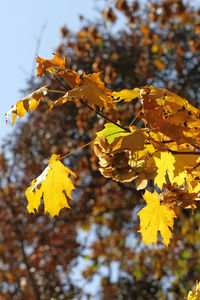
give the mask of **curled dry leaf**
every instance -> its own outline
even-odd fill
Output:
[[[20,118],[21,118],[30,110],[31,112],[36,109],[39,104],[40,100],[44,100],[44,97],[47,93],[48,89],[48,85],[44,86],[30,94],[23,99],[17,102],[15,105],[11,106],[11,108],[5,115],[6,122],[7,122],[9,115],[12,114],[12,125],[14,125],[16,117],[18,116],[20,120]]]
[[[38,178],[33,180],[30,187],[26,191],[26,195],[28,202],[27,209],[29,213],[33,213],[38,210],[40,203],[41,197],[43,197],[44,205],[44,210],[49,213],[53,217],[59,214],[60,210],[65,207],[69,207],[66,196],[72,200],[71,192],[74,188],[71,179],[68,177],[69,175],[76,176],[72,171],[61,163],[58,159],[61,156],[53,154],[49,160],[49,164]]]

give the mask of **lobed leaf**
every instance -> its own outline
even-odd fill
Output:
[[[68,91],[64,97],[75,98],[79,100],[82,98],[86,99],[89,105],[93,107],[97,106],[101,108],[100,109],[104,108],[108,109],[111,108],[116,109],[115,105],[113,101],[111,90],[105,88],[105,84],[101,81],[100,77],[100,73],[92,73],[94,74],[85,75],[84,73],[83,78],[78,87],[76,87],[72,90]]]
[[[155,154],[154,157],[155,164],[157,168],[157,174],[154,181],[154,184],[158,184],[157,185],[161,190],[163,186],[163,185],[166,181],[166,176],[168,176],[169,180],[172,181],[174,176],[174,172],[175,166],[174,168],[175,159],[173,155],[169,152],[158,152],[157,158]]]
[[[49,164],[38,178],[32,181],[31,186],[27,189],[25,194],[27,198],[28,202],[27,209],[29,213],[33,213],[38,210],[41,198],[43,196],[44,206],[44,210],[49,213],[53,217],[59,214],[60,210],[65,207],[69,207],[66,197],[72,199],[71,192],[74,188],[71,179],[68,177],[69,175],[76,176],[70,169],[65,166],[57,159],[61,156],[53,154],[49,160]]]
[[[147,191],[146,191],[143,197],[148,205],[142,209],[138,214],[140,221],[140,230],[138,231],[142,233],[142,239],[146,245],[148,244],[157,243],[158,230],[163,238],[163,242],[167,247],[172,236],[170,229],[173,229],[174,222],[174,218],[176,218],[176,214],[172,208],[165,204],[160,203],[159,195],[155,190],[153,194]]]

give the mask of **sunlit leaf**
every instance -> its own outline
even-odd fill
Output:
[[[167,247],[172,236],[171,229],[173,229],[174,222],[174,218],[176,218],[176,214],[175,214],[174,210],[167,205],[160,203],[159,195],[155,190],[153,194],[148,191],[146,191],[143,197],[148,205],[142,209],[138,214],[140,218],[140,230],[138,231],[142,233],[142,240],[144,241],[145,245],[155,243],[156,245],[159,231],[163,239],[163,242]]]
[[[12,125],[14,125],[16,117],[22,118],[26,113],[29,109],[31,112],[36,109],[39,104],[40,100],[44,100],[44,97],[47,93],[48,89],[46,84],[46,86],[42,87],[39,89],[30,94],[23,99],[17,102],[15,105],[11,106],[11,108],[5,115],[6,122],[7,122],[9,115],[12,114]]]
[[[79,100],[82,98],[86,99],[89,105],[93,107],[97,106],[101,108],[102,109],[103,107],[107,109],[111,108],[115,108],[115,105],[113,101],[111,90],[105,88],[105,84],[101,81],[100,77],[100,73],[94,73],[92,74],[86,75],[84,74],[81,82],[79,86],[79,87],[73,89],[67,92],[65,96],[63,97],[75,98]]]
[[[119,101],[125,100],[123,101],[128,102],[129,102],[136,98],[139,98],[140,96],[140,88],[136,88],[132,90],[125,89],[118,92],[113,92],[112,94],[113,98],[118,100]]]
[[[173,155],[169,152],[162,152],[158,154],[158,157],[154,156],[155,164],[157,168],[157,174],[155,178],[155,185],[156,183],[158,187],[162,189],[163,185],[166,181],[166,176],[168,176],[169,180],[172,180],[174,176],[174,172],[175,166],[174,168],[175,159]]]
[[[69,175],[76,176],[73,172],[62,164],[58,159],[61,156],[53,154],[50,160],[49,159],[49,164],[38,178],[33,180],[30,187],[26,191],[26,196],[28,200],[28,206],[27,208],[29,213],[33,213],[38,210],[41,198],[43,195],[44,206],[44,210],[49,213],[53,217],[59,214],[60,210],[65,207],[69,207],[66,196],[72,200],[71,192],[74,188],[70,178],[68,177]]]
[[[36,59],[36,60],[38,64],[37,68],[36,66],[37,72],[37,77],[40,77],[47,73],[46,72],[48,68],[52,68],[55,67],[59,69],[65,69],[65,58],[62,58],[56,55],[54,55],[54,58],[50,60],[48,60],[41,58],[38,55]],[[53,73],[53,71],[54,70],[50,69],[50,72]]]

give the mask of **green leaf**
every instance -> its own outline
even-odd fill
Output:
[[[96,133],[98,137],[106,136],[106,138],[109,144],[112,144],[114,140],[118,137],[124,136],[128,134],[130,134],[116,125],[112,123],[107,123],[103,126],[105,127],[103,130]]]

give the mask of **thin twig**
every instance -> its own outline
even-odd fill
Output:
[[[48,92],[61,93],[66,94],[66,92],[57,90],[53,90],[49,89],[46,91]]]
[[[141,112],[141,110],[140,110],[131,122],[128,127],[130,127],[138,117]]]
[[[65,155],[57,159],[60,160],[61,160],[65,158],[78,151],[93,143],[95,141],[93,140],[88,143],[82,146],[80,146],[80,147]]]
[[[101,117],[117,126],[125,131],[130,133],[131,132],[129,128],[126,128],[115,122],[106,116],[101,113],[97,111],[86,103],[82,98],[80,101],[80,102],[86,106],[91,110],[95,112],[96,114],[101,116]]]

